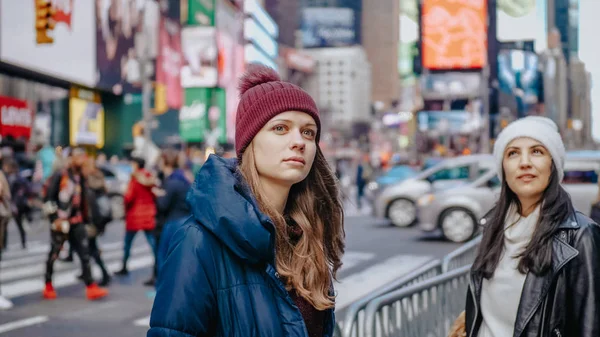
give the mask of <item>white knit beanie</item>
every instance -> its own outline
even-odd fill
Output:
[[[556,124],[550,118],[535,116],[524,117],[509,124],[498,136],[494,146],[493,154],[496,161],[498,176],[502,179],[504,152],[509,143],[515,139],[525,137],[534,139],[543,144],[550,153],[555,165],[558,174],[559,182],[562,182],[564,175],[565,147],[560,135]]]

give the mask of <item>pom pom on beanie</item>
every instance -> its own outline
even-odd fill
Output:
[[[250,89],[254,87],[265,83],[281,81],[280,77],[275,70],[269,67],[264,66],[256,64],[250,64],[244,74],[240,79],[238,87],[240,92],[240,98]]]

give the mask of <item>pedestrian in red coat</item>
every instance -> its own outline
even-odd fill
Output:
[[[132,244],[135,237],[138,231],[144,231],[145,236],[154,253],[156,249],[155,241],[153,233],[155,226],[156,209],[155,196],[152,190],[156,185],[155,179],[153,175],[145,169],[145,161],[140,158],[132,158],[133,173],[124,197],[126,216],[126,229],[123,262],[123,268],[115,274],[124,276],[128,274],[127,262],[129,258]]]

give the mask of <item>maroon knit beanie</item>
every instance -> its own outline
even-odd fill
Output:
[[[272,68],[257,64],[252,64],[247,67],[247,71],[240,79],[239,85],[240,93],[240,101],[237,109],[235,143],[238,160],[241,160],[243,153],[255,136],[264,126],[268,121],[278,114],[289,111],[299,111],[307,113],[314,119],[317,126],[316,143],[320,139],[320,121],[318,109],[312,97],[302,89],[294,84],[282,81],[277,73]]]

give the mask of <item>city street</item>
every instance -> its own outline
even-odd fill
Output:
[[[32,233],[28,250],[20,250],[16,226],[11,225],[9,235],[9,250],[4,254],[0,275],[2,294],[12,299],[15,305],[14,309],[0,313],[0,336],[49,336],[72,337],[84,335],[88,337],[113,336],[127,337],[144,336],[148,328],[149,315],[153,301],[153,289],[141,284],[150,276],[153,259],[143,235],[136,237],[130,265],[131,275],[124,278],[114,277],[110,289],[111,293],[107,299],[92,303],[85,300],[83,284],[76,278],[80,270],[78,263],[57,262],[54,279],[59,298],[54,301],[44,301],[41,297],[46,256],[48,249],[48,235],[45,229],[39,229],[37,233]],[[356,300],[373,290],[407,273],[434,258],[440,257],[458,246],[442,241],[438,238],[423,236],[417,228],[407,229],[394,228],[367,216],[362,215],[348,207],[346,225],[347,242],[343,268],[338,276],[340,282],[336,284],[338,318],[342,319],[343,309]],[[121,266],[123,227],[122,223],[112,223],[102,241],[103,255],[111,271],[116,272]],[[99,271],[95,269],[95,275],[99,278]]]

